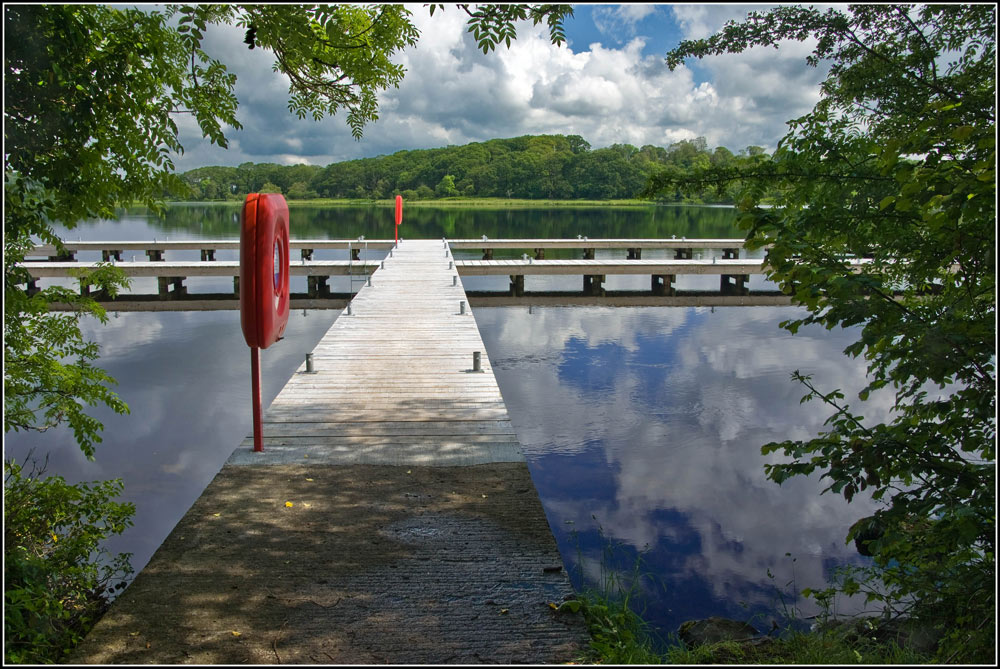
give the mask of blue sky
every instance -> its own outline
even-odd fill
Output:
[[[319,121],[297,119],[287,112],[287,78],[272,72],[273,56],[261,50],[248,51],[243,41],[243,31],[231,27],[211,28],[205,43],[206,52],[226,63],[236,75],[241,131],[228,130],[229,150],[209,146],[190,119],[179,119],[185,153],[174,160],[179,171],[206,165],[236,165],[246,161],[323,165],[343,160],[389,154],[406,149],[432,148],[528,134],[578,134],[597,148],[617,143],[668,146],[677,141],[705,137],[710,147],[726,146],[735,152],[752,144],[772,149],[786,130],[785,122],[808,111],[819,99],[818,85],[826,70],[805,65],[810,45],[795,43],[690,62],[671,72],[665,65],[665,53],[684,39],[709,36],[731,19],[743,19],[748,11],[767,8],[757,4],[648,4],[578,5],[566,25],[567,45],[551,45],[545,25],[519,24],[517,40],[484,56],[466,31],[465,14],[452,8],[431,17],[423,4],[408,5],[421,36],[417,45],[396,55],[408,72],[399,88],[380,94],[380,120],[366,127],[363,140],[355,142],[344,119],[339,115]]]
[[[672,8],[668,5],[642,3],[633,5],[574,5],[574,17],[567,21],[566,28],[569,46],[575,50],[586,50],[593,42],[600,42],[609,47],[623,48],[631,37],[642,35],[646,40],[643,54],[662,56],[683,39],[682,31],[674,19]]]

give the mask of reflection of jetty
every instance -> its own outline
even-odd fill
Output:
[[[580,658],[589,639],[581,616],[552,610],[573,592],[528,469],[450,253],[440,241],[405,241],[354,298],[263,415],[264,452],[252,452],[252,437],[240,445],[137,577],[69,659],[75,663],[218,663],[402,664],[561,663]]]
[[[719,295],[753,297],[747,287],[749,276],[766,272],[762,259],[739,258],[743,242],[738,239],[584,239],[448,240],[448,247],[457,251],[475,249],[482,252],[483,260],[454,260],[454,267],[461,276],[510,276],[509,296],[525,297],[525,275],[574,275],[583,277],[582,297],[610,297],[603,285],[608,275],[650,275],[650,297],[683,297],[674,284],[678,275],[715,275],[720,277]],[[104,261],[111,261],[129,277],[156,277],[159,283],[157,295],[122,295],[114,300],[95,294],[97,299],[118,310],[154,310],[179,308],[150,304],[156,301],[184,301],[192,309],[228,308],[225,303],[238,299],[239,261],[215,261],[216,250],[238,251],[238,240],[194,240],[190,241],[146,241],[66,242],[66,255],[56,256],[52,246],[38,246],[34,255],[48,258],[24,263],[33,278],[72,278],[95,264],[74,261],[77,252],[100,252]],[[327,281],[332,277],[370,275],[383,264],[368,257],[367,250],[390,251],[391,240],[292,240],[291,247],[299,252],[300,259],[291,261],[291,275],[307,277],[307,292],[292,295],[292,308],[342,308],[349,295],[331,293]],[[234,277],[233,293],[189,294],[184,280],[196,277]],[[200,250],[201,261],[166,261],[163,253]],[[314,260],[316,250],[350,251],[350,260]],[[582,251],[582,259],[545,259],[546,251]],[[520,258],[494,259],[496,249],[531,251]],[[624,258],[596,257],[598,250],[624,249]],[[672,252],[673,258],[642,258],[643,250]],[[121,260],[130,250],[145,253],[146,260]],[[710,257],[695,258],[695,250],[705,250]],[[81,279],[81,292],[90,290]]]

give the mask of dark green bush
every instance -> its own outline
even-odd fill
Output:
[[[121,480],[70,485],[60,476],[43,477],[40,471],[23,472],[20,464],[5,460],[4,521],[4,571],[5,663],[43,663],[60,661],[81,640],[108,606],[110,594],[124,587],[124,578],[131,574],[130,554],[120,554],[112,558],[99,544],[110,535],[119,534],[132,525],[133,504],[113,501],[124,489]]]

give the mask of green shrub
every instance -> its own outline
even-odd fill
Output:
[[[4,663],[45,663],[59,661],[80,641],[108,606],[109,595],[125,586],[122,580],[131,574],[130,554],[119,554],[112,559],[99,544],[110,535],[119,534],[132,525],[133,504],[113,501],[124,489],[121,480],[70,485],[60,476],[41,477],[42,471],[23,472],[20,464],[5,460],[4,521],[5,640]]]

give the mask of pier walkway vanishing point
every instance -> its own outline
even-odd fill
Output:
[[[264,453],[253,453],[251,436],[241,444],[140,573],[69,659],[77,663],[347,663],[562,663],[581,657],[589,640],[581,616],[551,609],[573,593],[470,310],[447,247],[440,240],[402,242],[341,314],[313,352],[313,373],[303,364],[264,413]],[[475,353],[479,351],[481,371],[473,371]]]

